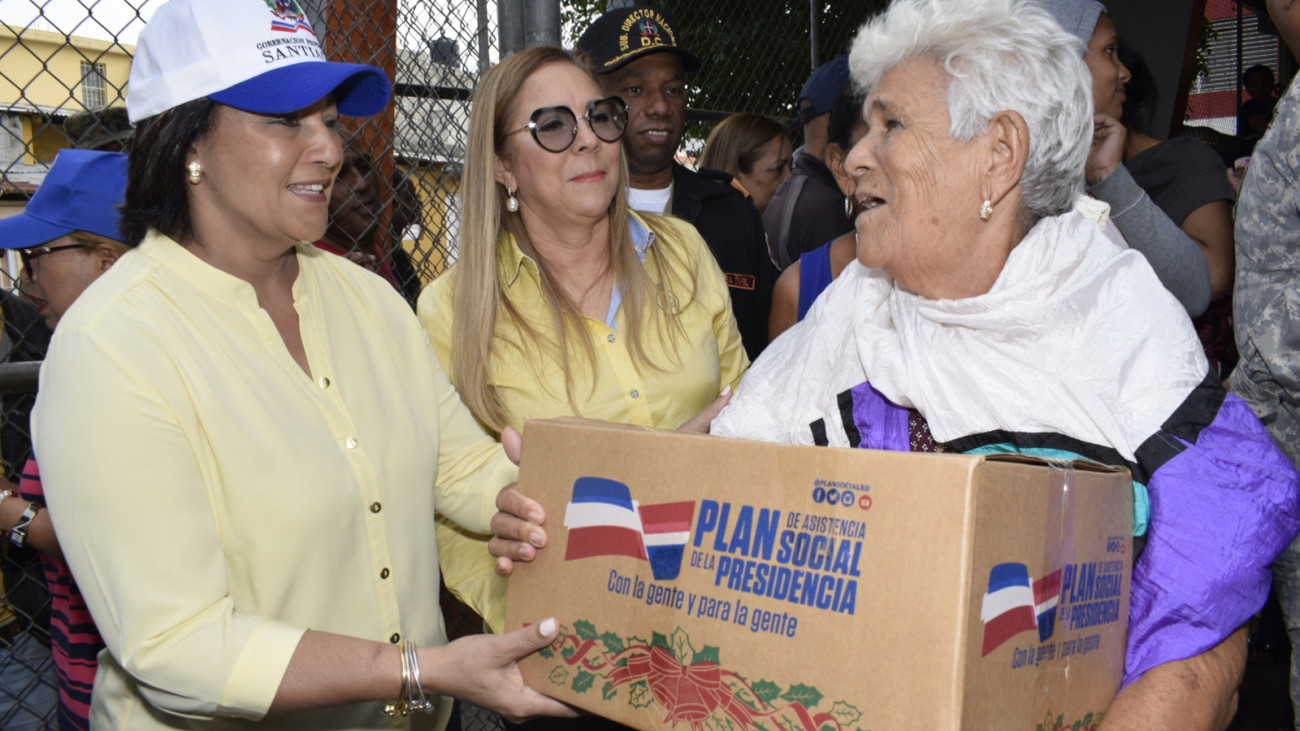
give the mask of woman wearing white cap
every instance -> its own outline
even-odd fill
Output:
[[[499,445],[480,431],[451,388],[410,308],[386,282],[343,259],[310,246],[325,231],[329,193],[342,159],[338,114],[373,115],[388,103],[389,82],[377,68],[327,62],[296,2],[174,0],[160,7],[139,40],[127,106],[138,133],[130,161],[122,230],[132,249],[65,313],[46,363],[33,425],[48,501],[68,561],[107,645],[92,701],[91,726],[103,729],[236,728],[256,721],[271,728],[440,728],[451,708],[439,695],[457,695],[514,717],[569,711],[524,686],[513,661],[547,644],[557,625],[551,618],[509,635],[446,642],[441,612],[434,511],[476,531],[486,531],[497,491],[517,474]]]

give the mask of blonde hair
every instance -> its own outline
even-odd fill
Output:
[[[774,139],[785,136],[786,128],[777,121],[756,114],[742,113],[726,117],[712,129],[698,162],[701,167],[708,167],[734,175],[740,174],[751,175],[754,171],[754,166],[760,156],[761,147]]]
[[[505,143],[519,90],[536,71],[551,63],[570,63],[591,75],[591,71],[575,53],[556,47],[543,46],[527,49],[505,59],[483,76],[474,93],[461,189],[463,210],[458,261],[454,268],[451,379],[474,416],[488,429],[498,435],[506,424],[506,411],[489,379],[493,357],[503,357],[506,345],[533,368],[540,388],[548,388],[545,364],[546,345],[553,346],[565,375],[565,394],[575,414],[579,414],[574,381],[574,359],[580,360],[591,370],[593,384],[597,370],[596,354],[579,309],[562,290],[534,248],[519,214],[506,211],[507,190],[495,180],[496,157],[505,155]],[[665,238],[656,239],[653,261],[662,289],[685,294],[678,308],[656,307],[656,285],[642,265],[629,234],[628,171],[625,158],[620,154],[619,184],[609,208],[610,230],[610,264],[626,318],[626,334],[635,366],[664,367],[651,359],[644,342],[646,326],[653,324],[662,342],[676,343],[680,330],[675,312],[695,298],[694,278],[684,282],[670,281],[674,269],[668,260],[680,260],[680,255]],[[499,257],[508,250],[502,244],[505,232],[512,234],[522,252],[535,260],[556,336],[554,343],[530,321],[530,313],[519,311],[505,295],[505,282],[515,275]],[[497,319],[506,318],[518,327],[520,342],[497,336]],[[652,231],[658,227],[653,216],[644,217]],[[669,360],[681,365],[669,347]]]

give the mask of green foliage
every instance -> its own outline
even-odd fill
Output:
[[[638,681],[629,685],[629,704],[634,707],[639,708],[647,707],[654,702],[653,695],[646,681]]]
[[[720,664],[720,651],[718,647],[710,645],[705,645],[702,649],[694,653],[692,660],[692,664],[707,662],[711,662],[716,664]]]
[[[580,620],[574,623],[574,632],[580,639],[587,640],[597,639],[599,636],[593,624],[586,620]]]
[[[806,708],[813,708],[819,704],[824,695],[815,687],[803,684],[794,684],[780,697],[792,703],[799,702]]]
[[[832,706],[830,713],[837,721],[841,727],[847,727],[857,722],[861,719],[862,714],[860,710],[854,706],[843,701],[836,701]]]
[[[611,632],[607,632],[599,636],[604,645],[608,654],[613,655],[617,655],[625,650],[625,644],[620,636]]]
[[[780,696],[781,690],[780,686],[768,680],[762,680],[752,686],[754,693],[764,702],[770,704]]]
[[[574,691],[578,693],[584,693],[592,687],[597,676],[584,670],[579,670],[571,686]]]
[[[678,627],[672,634],[669,647],[676,658],[681,664],[686,665],[690,663],[695,651],[690,641],[689,635],[682,628]]]

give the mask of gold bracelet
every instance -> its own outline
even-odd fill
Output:
[[[401,688],[399,700],[387,703],[382,708],[382,712],[389,717],[399,715],[406,716],[411,712],[432,713],[436,710],[435,704],[427,698],[422,686],[416,644],[408,640],[400,643],[398,648],[402,666]]]
[[[405,649],[404,643],[398,647],[399,656],[401,661],[401,685],[400,696],[397,701],[386,703],[381,710],[386,715],[391,717],[398,715],[407,716],[410,710],[409,696],[410,688],[410,672],[409,663]]]

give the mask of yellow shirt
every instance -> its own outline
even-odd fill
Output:
[[[386,642],[444,643],[434,511],[478,532],[488,529],[497,490],[518,475],[496,442],[483,433],[451,388],[416,319],[388,283],[341,258],[301,243],[293,295],[311,376],[298,367],[249,284],[206,264],[169,239],[154,233],[91,286],[62,319],[44,365],[33,425],[47,498],[63,550],[109,650],[101,656],[90,721],[95,729],[243,728],[266,713],[302,634],[307,628]],[[258,728],[314,729],[438,728],[447,713],[390,721],[375,702],[267,718]],[[226,717],[206,724],[193,718]]]
[[[624,336],[625,314],[621,307],[614,315],[614,326],[587,317],[585,323],[598,358],[594,388],[589,369],[580,360],[574,367],[576,400],[582,417],[673,430],[697,414],[715,398],[725,384],[737,388],[749,363],[735,322],[725,278],[702,238],[691,224],[669,217],[646,217],[659,233],[655,235],[635,213],[629,222],[633,240],[646,263],[646,271],[655,279],[654,259],[660,250],[671,246],[687,269],[677,278],[695,281],[695,299],[672,293],[671,299],[682,304],[678,318],[682,328],[675,351],[677,363],[662,370],[636,367]],[[504,403],[507,423],[522,431],[524,419],[576,415],[565,393],[559,353],[546,354],[545,372],[554,376],[547,382],[538,382],[537,371],[509,348],[495,348],[489,382]],[[439,541],[444,553],[444,579],[451,590],[483,616],[494,632],[504,627],[505,581],[492,573],[493,560],[486,550],[486,540],[439,523]],[[536,263],[524,254],[509,233],[502,241],[499,256],[506,265],[505,294],[521,312],[537,314],[532,323],[546,339],[554,336],[554,326],[542,290]],[[420,319],[444,364],[450,364],[453,288],[458,269],[454,267],[424,290],[417,305]],[[646,348],[654,363],[670,366],[668,344],[660,342],[648,328],[643,328]],[[495,325],[498,341],[520,339],[516,325],[500,317]]]

